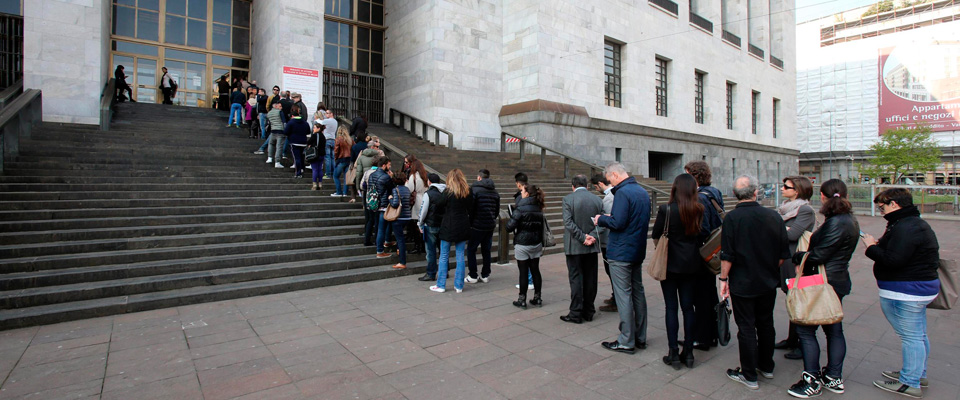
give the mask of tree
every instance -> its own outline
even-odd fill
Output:
[[[932,135],[932,131],[928,126],[920,125],[912,127],[903,126],[899,129],[889,129],[882,135],[881,139],[870,147],[868,154],[874,157],[868,164],[861,164],[860,169],[861,174],[877,179],[889,177],[893,183],[898,182],[906,172],[925,172],[935,169],[940,162],[942,153]]]

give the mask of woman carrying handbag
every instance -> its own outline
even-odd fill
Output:
[[[777,208],[786,225],[791,255],[797,252],[800,239],[807,232],[813,232],[816,224],[816,213],[809,202],[813,194],[813,187],[811,181],[803,176],[789,176],[783,179],[783,183],[780,189],[783,203]],[[783,356],[792,360],[799,360],[803,358],[799,346],[799,339],[796,332],[796,324],[790,323],[788,329],[788,337],[776,343],[775,349],[791,350]],[[791,279],[795,276],[796,265],[791,260],[787,260],[780,266],[781,274],[780,286],[783,292],[787,294],[786,280]],[[802,250],[807,250],[806,246]]]
[[[827,218],[811,237],[809,251],[795,253],[792,259],[795,264],[799,265],[798,278],[789,280],[791,288],[788,294],[788,308],[797,288],[792,288],[802,280],[801,276],[817,274],[821,268],[826,272],[827,283],[836,294],[838,303],[852,290],[849,272],[849,262],[856,247],[860,229],[858,222],[852,214],[852,207],[847,198],[847,187],[841,180],[832,179],[823,183],[820,189],[820,197],[822,205],[820,212]],[[824,388],[835,393],[844,393],[842,369],[846,351],[846,345],[841,322],[831,324],[809,325],[798,323],[796,327],[804,364],[803,372],[799,381],[788,389],[788,394],[801,399],[820,395]],[[817,327],[822,328],[826,336],[828,354],[826,367],[821,370],[819,365],[820,355],[820,347],[816,334]],[[819,303],[803,304],[803,307],[839,307],[825,302]],[[821,301],[829,300],[820,296]],[[842,318],[842,307],[839,314]]]
[[[393,174],[393,180],[396,185],[388,199],[391,208],[398,211],[396,218],[392,219],[392,225],[397,244],[399,258],[399,262],[392,267],[395,269],[406,269],[406,242],[404,234],[404,230],[405,226],[411,218],[411,195],[409,190],[404,184],[408,178],[404,172],[398,172]]]
[[[692,369],[694,363],[693,347],[696,328],[696,321],[694,313],[694,301],[697,284],[697,275],[704,267],[698,251],[702,238],[706,236],[701,224],[704,213],[704,206],[699,203],[696,178],[689,174],[680,174],[674,181],[668,204],[659,207],[652,233],[652,239],[660,241],[659,246],[667,245],[666,278],[660,281],[666,309],[665,320],[668,343],[668,355],[663,357],[663,362],[677,369],[683,364]],[[683,311],[683,322],[685,339],[682,353],[679,348],[678,339],[679,324],[678,314],[679,309]]]

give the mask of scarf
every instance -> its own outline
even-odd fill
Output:
[[[788,200],[783,202],[778,209],[778,211],[784,221],[786,221],[795,218],[798,214],[800,208],[805,205],[809,205],[809,200],[796,199],[794,200]]]

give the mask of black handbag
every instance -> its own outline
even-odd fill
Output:
[[[730,324],[729,319],[730,319],[731,311],[729,304],[729,299],[726,298],[719,302],[716,306],[718,337],[718,341],[720,345],[725,346],[729,344],[731,337],[729,325]]]
[[[319,153],[317,148],[313,146],[309,146],[305,148],[304,155],[306,163],[314,163],[319,157]]]

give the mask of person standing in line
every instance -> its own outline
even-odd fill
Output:
[[[792,258],[793,264],[801,265],[805,254],[807,258],[801,275],[813,275],[819,273],[819,265],[824,267],[830,285],[842,303],[843,298],[851,292],[852,285],[849,272],[849,262],[856,248],[860,230],[859,224],[852,212],[852,206],[847,199],[847,188],[843,181],[836,179],[830,179],[822,184],[820,190],[821,212],[826,218],[823,224],[812,235],[808,251],[795,253]],[[819,396],[824,388],[835,393],[844,393],[842,371],[846,350],[846,345],[841,321],[834,324],[822,325],[796,325],[804,364],[800,380],[788,389],[788,394],[800,398]],[[821,371],[820,366],[820,347],[816,333],[818,326],[823,329],[827,342],[828,364]]]
[[[775,334],[773,315],[776,299],[776,288],[779,282],[779,266],[790,257],[786,227],[778,213],[762,206],[756,201],[759,183],[756,178],[748,175],[742,175],[735,180],[734,193],[739,202],[734,210],[728,213],[723,221],[721,239],[721,270],[719,277],[722,298],[731,297],[734,318],[738,328],[740,367],[726,370],[727,377],[753,390],[759,390],[757,379],[758,375],[772,380],[775,364],[773,360]]]
[[[243,104],[244,114],[244,123],[247,124],[248,130],[248,138],[256,138],[256,124],[253,123],[255,119],[256,107],[256,98],[254,94],[250,93],[246,94],[247,98],[248,97],[246,102]]]
[[[325,150],[324,142],[322,132],[322,126],[314,125],[312,129],[312,133],[308,139],[308,147],[316,148],[319,156],[310,163],[312,174],[312,183],[311,190],[321,190],[323,177],[321,165],[323,158],[323,153]]]
[[[364,232],[364,247],[375,246],[371,238],[375,239],[378,228],[377,210],[372,210],[368,207],[367,196],[372,186],[369,178],[379,169],[380,156],[374,153],[371,160],[372,164],[369,168],[365,169],[362,175],[358,172],[358,187],[365,219]],[[363,159],[361,158],[358,163]]]
[[[813,232],[816,222],[816,215],[809,202],[813,194],[813,187],[811,182],[808,178],[801,176],[790,176],[783,179],[783,184],[781,188],[781,194],[784,199],[778,210],[786,225],[787,229],[790,250],[791,254],[796,253],[800,238],[807,231]],[[775,349],[782,349],[791,350],[783,356],[788,359],[798,360],[803,359],[796,325],[790,322],[788,326],[788,337],[775,345]],[[796,264],[791,260],[786,260],[781,267],[780,287],[785,294],[787,293],[786,281],[795,276]]]
[[[234,125],[239,129],[243,117],[242,113],[243,109],[243,105],[246,101],[246,99],[240,88],[235,88],[230,97],[231,104],[227,127]]]
[[[365,113],[360,113],[352,120],[351,124],[350,135],[354,137],[356,141],[365,141],[367,135],[366,131],[368,127],[368,123],[367,118]]]
[[[697,284],[694,296],[695,331],[693,348],[698,350],[707,351],[719,345],[716,322],[717,318],[716,307],[719,301],[717,293],[717,282],[716,275],[709,270],[708,266],[704,265],[695,275]],[[703,161],[693,161],[685,164],[685,172],[691,175],[696,179],[698,187],[698,200],[704,208],[704,216],[702,220],[702,230],[708,234],[722,226],[722,217],[717,208],[724,210],[724,201],[721,192],[711,185],[712,181],[712,173],[708,164]],[[685,341],[678,341],[680,346],[684,346]],[[708,238],[704,236],[704,241]]]
[[[115,84],[117,89],[118,95],[118,102],[122,102],[124,98],[123,94],[125,90],[129,95],[128,97],[131,102],[135,102],[137,101],[133,98],[132,89],[126,81],[126,76],[124,72],[124,65],[117,65],[115,72]]]
[[[421,233],[424,234],[426,245],[426,256],[427,262],[426,273],[417,280],[421,281],[435,281],[437,278],[438,266],[437,262],[439,247],[439,237],[438,237],[443,215],[443,210],[439,205],[442,194],[446,189],[446,185],[440,182],[440,176],[431,172],[428,176],[430,185],[429,189],[424,193],[419,211],[418,226]]]
[[[328,109],[325,114],[325,118],[319,122],[324,126],[323,134],[326,140],[326,144],[328,151],[328,156],[324,161],[324,171],[328,176],[332,176],[334,171],[334,164],[333,153],[335,145],[336,133],[339,125],[334,116],[333,111]]]
[[[391,168],[391,161],[389,157],[383,156],[378,160],[378,169],[371,174],[368,180],[368,190],[374,190],[379,196],[377,212],[377,237],[376,235],[377,258],[389,258],[392,254],[386,250],[386,241],[388,237],[392,222],[384,220],[384,214],[388,204],[388,198],[394,187]]]
[[[496,191],[494,183],[490,176],[490,171],[481,168],[478,172],[476,180],[470,187],[470,193],[473,199],[473,207],[471,211],[470,232],[470,237],[467,248],[468,274],[465,280],[469,283],[476,283],[480,281],[487,283],[491,272],[491,258],[492,236],[497,224],[500,208],[500,194]],[[483,265],[478,276],[476,257],[478,245],[480,247]]]
[[[564,225],[564,250],[571,296],[568,314],[560,317],[561,321],[580,324],[584,321],[592,321],[596,311],[594,304],[597,292],[597,276],[598,264],[597,255],[599,251],[598,234],[590,218],[603,212],[603,206],[601,200],[587,190],[588,178],[583,175],[575,175],[571,181],[572,192],[562,199],[562,217]]]
[[[513,302],[514,306],[525,309],[527,305],[526,297],[530,283],[529,279],[531,275],[535,294],[529,303],[538,307],[542,306],[541,292],[542,288],[542,278],[539,268],[539,264],[543,248],[542,244],[543,240],[544,222],[543,212],[545,201],[543,192],[535,185],[523,184],[521,188],[521,196],[517,207],[506,224],[506,231],[515,232],[514,239],[514,250],[519,270],[519,292],[518,300]]]
[[[284,133],[290,143],[291,142],[294,159],[295,178],[298,179],[302,178],[304,167],[304,156],[303,152],[307,142],[307,137],[310,133],[309,124],[300,116],[301,110],[298,106],[293,106],[292,111],[293,119],[287,123]]]
[[[600,248],[601,255],[606,273],[611,281],[611,297],[603,301],[604,305],[599,307],[599,310],[605,312],[618,312],[615,297],[612,291],[612,278],[610,274],[609,264],[607,260],[607,247],[609,235],[607,228],[602,228],[598,227],[597,230],[599,234]],[[597,191],[603,194],[602,205],[602,214],[607,215],[611,213],[614,200],[614,196],[612,192],[613,188],[601,172],[591,177],[591,183]]]
[[[410,166],[410,172],[409,177],[405,185],[410,191],[413,198],[413,210],[415,210],[411,220],[408,224],[408,232],[411,232],[414,240],[414,247],[409,254],[419,254],[425,252],[423,234],[417,235],[416,225],[419,220],[419,211],[421,208],[424,197],[428,187],[427,172],[422,163],[412,154],[408,154],[406,158],[409,162]]]
[[[282,153],[282,146],[287,140],[284,131],[284,126],[286,122],[280,103],[273,103],[273,109],[267,114],[268,124],[268,130],[270,133],[268,140],[267,164],[274,163],[275,168],[284,168],[280,162]]]
[[[519,172],[515,174],[515,184],[517,188],[517,192],[513,195],[514,199],[514,204],[513,208],[515,209],[519,206],[519,202],[522,198],[522,187],[528,184],[528,177],[524,172]],[[534,290],[533,279],[532,272],[528,276],[528,290]],[[516,288],[519,289],[519,285],[516,285]]]
[[[620,333],[616,341],[601,343],[608,350],[633,354],[637,348],[646,349],[647,307],[642,280],[642,263],[646,253],[647,233],[650,219],[651,205],[649,195],[626,170],[620,163],[612,163],[605,168],[605,176],[614,187],[612,191],[615,196],[611,215],[597,215],[592,219],[596,226],[609,228],[608,258],[620,322]]]
[[[393,174],[394,185],[395,185],[392,193],[389,198],[391,207],[400,208],[400,213],[396,220],[391,223],[397,243],[399,262],[392,267],[395,269],[405,269],[407,256],[404,229],[411,218],[411,198],[409,189],[404,185],[407,180],[407,175],[402,172],[397,172]],[[340,131],[349,138],[349,133],[344,129]]]
[[[706,235],[702,226],[704,207],[699,201],[697,191],[698,185],[696,180],[691,174],[681,174],[676,177],[672,186],[668,203],[658,207],[658,212],[651,235],[655,242],[662,241],[665,235],[668,239],[667,271],[666,278],[660,282],[665,305],[665,320],[668,344],[668,354],[663,357],[663,362],[677,369],[683,364],[692,369],[695,361],[693,351],[696,322],[694,311],[694,300],[697,287],[697,275],[705,268],[699,252],[699,247]],[[684,338],[683,351],[680,351],[678,339],[679,324],[678,313],[682,309]]]
[[[173,105],[171,99],[173,95],[173,88],[174,86],[173,79],[168,72],[167,67],[162,67],[162,75],[160,80],[161,84],[161,89],[163,97],[162,104]]]
[[[256,97],[257,116],[260,132],[260,139],[264,139],[268,136],[266,130],[266,115],[270,109],[267,105],[268,97],[266,94],[265,89],[259,88]]]
[[[343,197],[347,196],[347,183],[344,176],[350,164],[351,150],[353,142],[346,128],[341,126],[338,130],[334,148],[334,158],[336,164],[334,170],[333,177],[335,185],[335,193],[330,195],[334,197]],[[320,168],[320,158],[312,168]],[[321,175],[314,172],[314,176]]]
[[[909,190],[901,188],[891,188],[880,193],[873,200],[887,222],[886,230],[879,240],[868,234],[864,234],[862,240],[866,247],[866,256],[874,261],[873,272],[879,288],[880,303],[883,313],[901,340],[902,368],[898,371],[882,371],[883,379],[872,383],[881,390],[916,398],[923,397],[922,388],[930,385],[927,376],[927,364],[931,350],[927,329],[926,306],[938,296],[940,289],[938,270],[940,257],[938,240],[930,225],[922,219]]]
[[[452,246],[455,250],[457,263],[454,278],[454,287],[457,293],[461,293],[464,287],[465,263],[464,257],[465,249],[469,235],[470,212],[472,200],[464,175],[460,169],[453,169],[446,176],[447,187],[440,198],[437,205],[443,210],[441,225],[438,235],[440,242],[440,252],[437,279],[436,285],[429,287],[432,292],[444,292],[449,266],[449,253]]]
[[[273,105],[279,101],[279,86],[273,86],[273,95],[267,97],[264,105],[265,109],[260,112],[262,134],[265,138],[264,143],[252,154],[264,154],[264,151],[269,147],[270,134],[268,126],[269,122],[267,116],[274,107]],[[282,131],[282,127],[278,129]]]
[[[229,81],[228,74],[224,74],[216,80],[218,92],[217,107],[219,111],[230,111],[230,98],[231,86]]]

